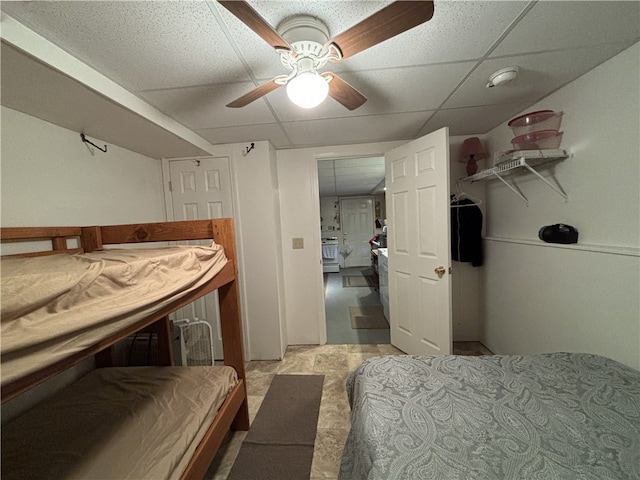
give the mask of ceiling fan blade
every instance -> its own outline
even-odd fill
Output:
[[[332,77],[328,84],[329,86],[329,95],[348,109],[353,110],[364,104],[367,100],[367,98],[345,81],[332,72],[326,72],[321,75],[326,78]]]
[[[325,48],[333,44],[339,49],[342,55],[341,61],[384,41],[389,39],[431,19],[434,11],[433,1],[396,1],[345,31],[339,34],[328,41]]]
[[[238,108],[243,107],[249,104],[274,90],[282,85],[276,82],[275,78],[264,84],[263,84],[246,94],[242,96],[228,104],[225,106],[232,108]]]
[[[293,51],[292,46],[270,25],[263,19],[261,15],[252,8],[247,2],[236,0],[228,1],[218,0],[218,2],[246,25],[270,45],[276,49],[283,49]]]

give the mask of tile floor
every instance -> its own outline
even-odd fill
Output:
[[[337,480],[342,450],[348,433],[350,421],[350,413],[345,386],[346,379],[349,373],[354,370],[366,359],[374,356],[404,353],[389,344],[350,344],[332,345],[289,346],[283,361],[252,361],[247,364],[247,384],[250,419],[253,420],[275,374],[321,374],[325,376],[310,480]],[[230,432],[205,477],[209,480],[225,480],[229,472],[247,432]],[[463,355],[493,354],[478,342],[455,342],[453,353]]]

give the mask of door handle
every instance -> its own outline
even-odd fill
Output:
[[[434,272],[439,276],[437,277],[442,278],[446,272],[446,268],[443,266],[438,266],[438,267],[434,269]]]

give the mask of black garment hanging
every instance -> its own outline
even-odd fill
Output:
[[[482,213],[479,207],[472,201],[468,199],[463,199],[451,203],[451,216],[451,247],[453,260],[464,262],[471,262],[473,266],[481,266],[483,262],[482,238],[481,234],[482,226]]]

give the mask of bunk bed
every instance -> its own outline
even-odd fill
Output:
[[[2,426],[2,478],[203,478],[228,430],[248,430],[249,425],[233,219],[84,227],[49,227],[1,228],[0,237],[3,243],[46,241],[49,247],[15,255],[2,257],[2,402],[13,399],[35,386],[94,356],[96,369],[55,395]],[[175,367],[171,349],[171,327],[170,314],[212,291],[218,290],[223,346],[224,366],[198,367]],[[114,344],[141,330],[157,334],[160,366],[136,367],[114,367]],[[122,248],[130,244],[181,242],[212,239],[211,246],[181,246],[133,245],[140,248]]]
[[[640,372],[605,357],[582,353],[549,353],[529,356],[504,355],[473,357],[451,355],[439,356],[387,356],[368,359],[347,379],[347,391],[351,407],[351,427],[344,450],[339,478],[346,480],[390,480],[455,479],[502,480],[542,479],[572,480],[640,479]]]

